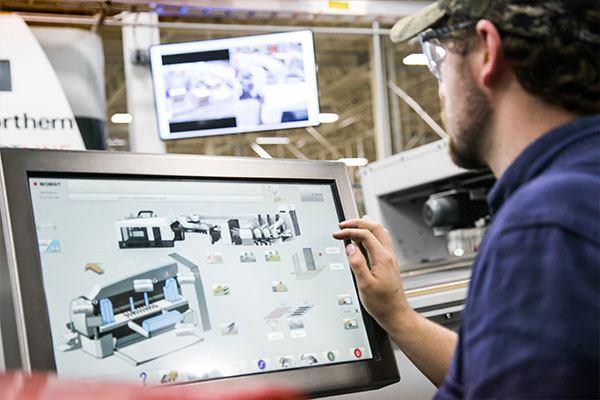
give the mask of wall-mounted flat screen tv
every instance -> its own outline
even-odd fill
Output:
[[[151,46],[150,53],[158,124],[160,137],[164,140],[302,127],[318,125],[319,106],[313,38],[312,32],[308,30],[252,36]]]

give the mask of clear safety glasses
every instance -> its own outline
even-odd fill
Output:
[[[475,24],[471,21],[467,21],[456,25],[443,27],[438,29],[431,29],[424,32],[419,36],[422,48],[422,52],[426,55],[428,62],[428,67],[431,73],[441,82],[441,65],[446,55],[447,51],[446,47],[442,44],[441,40],[450,37],[452,33],[461,30],[463,30]]]

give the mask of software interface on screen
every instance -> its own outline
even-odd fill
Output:
[[[318,124],[318,97],[312,33],[307,31],[294,32],[196,42],[170,44],[153,47],[151,53],[153,76],[160,134],[165,139],[288,128]]]
[[[217,378],[369,359],[373,357],[343,243],[333,239],[330,234],[337,229],[338,219],[332,186],[328,184],[224,181],[54,178],[35,177],[29,180],[41,260],[44,290],[48,307],[52,344],[58,375],[85,378],[97,377],[132,380],[148,385]]]

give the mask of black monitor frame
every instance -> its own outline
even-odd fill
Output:
[[[42,272],[28,178],[38,176],[99,177],[149,179],[276,181],[284,182],[329,183],[336,198],[339,220],[358,216],[346,167],[342,163],[288,160],[264,160],[253,158],[219,157],[68,151],[0,149],[0,217],[2,224],[0,255],[0,337],[5,368],[29,371],[55,371],[54,351],[49,341],[50,327],[42,281]],[[316,397],[379,388],[396,382],[400,379],[392,349],[387,335],[362,308],[374,358],[364,360],[225,378],[220,379],[238,383],[250,383],[286,385]],[[184,383],[188,385],[201,385],[215,380]]]

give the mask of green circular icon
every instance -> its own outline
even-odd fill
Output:
[[[329,361],[333,361],[335,360],[335,356],[334,352],[330,351],[327,353],[327,357]]]

